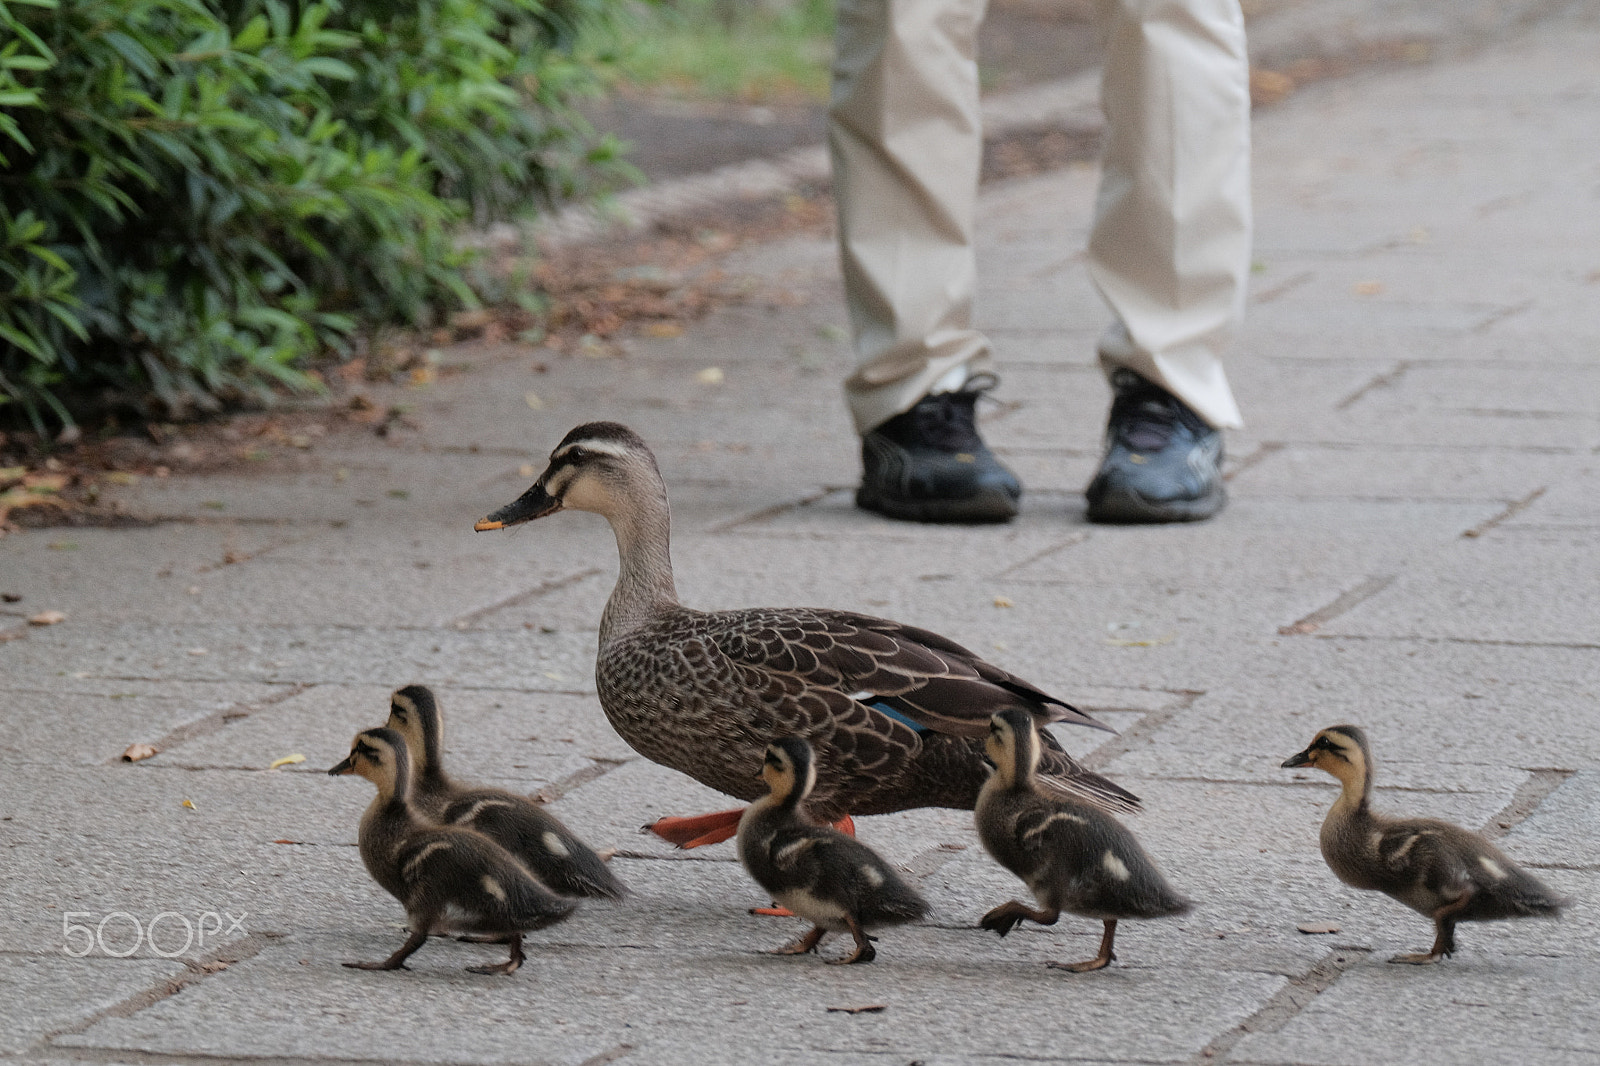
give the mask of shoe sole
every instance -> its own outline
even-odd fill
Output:
[[[1128,491],[1109,493],[1089,503],[1087,517],[1089,521],[1101,524],[1154,524],[1199,521],[1210,518],[1223,509],[1227,499],[1226,492],[1219,483],[1213,490],[1194,500],[1172,501],[1153,501]]]
[[[1002,492],[987,492],[963,499],[945,499],[921,501],[896,500],[871,493],[863,486],[857,490],[855,502],[859,508],[899,520],[926,523],[965,524],[991,524],[1009,521],[1018,514],[1018,502]]]

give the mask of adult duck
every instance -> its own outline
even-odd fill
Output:
[[[620,573],[600,621],[596,682],[600,702],[612,726],[639,754],[744,801],[764,794],[760,774],[767,745],[784,736],[800,736],[815,749],[819,777],[804,807],[812,819],[849,828],[849,817],[928,807],[972,808],[987,776],[983,745],[992,715],[1008,708],[1023,708],[1038,725],[1060,722],[1110,729],[1090,716],[940,635],[906,624],[852,612],[820,608],[757,608],[702,612],[679,603],[670,558],[670,511],[666,488],[651,450],[637,434],[616,422],[593,422],[576,427],[555,447],[546,470],[521,497],[475,524],[478,531],[504,528],[570,509],[598,513],[612,525],[620,555]],[[1079,765],[1048,733],[1041,732],[1040,786],[1112,810],[1137,810],[1138,797]],[[661,819],[649,829],[684,848],[726,840],[737,831],[740,809],[698,817]]]

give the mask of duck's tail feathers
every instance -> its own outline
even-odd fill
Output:
[[[1139,797],[1108,779],[1091,771],[1079,769],[1076,773],[1066,774],[1042,771],[1037,778],[1039,784],[1046,793],[1088,804],[1111,813],[1139,813],[1142,809],[1142,802]]]

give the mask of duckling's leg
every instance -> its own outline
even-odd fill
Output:
[[[777,955],[791,955],[815,952],[825,932],[821,926],[814,926],[808,933],[784,946],[766,953]]]
[[[412,924],[422,931],[412,931],[405,943],[388,958],[380,962],[347,962],[341,965],[350,968],[368,970],[384,970],[409,969],[404,964],[405,960],[422,946],[428,938],[427,930],[432,922]]]
[[[687,849],[720,842],[731,838],[737,834],[738,825],[744,809],[738,808],[699,816],[685,817],[664,817],[642,828],[681,848]]]
[[[1048,962],[1047,967],[1078,973],[1094,971],[1105,967],[1116,958],[1113,949],[1114,938],[1117,925],[1117,919],[1104,920],[1104,930],[1099,952],[1095,958],[1076,963]]]
[[[509,975],[517,971],[525,960],[525,956],[522,946],[522,932],[517,931],[504,938],[504,942],[510,944],[510,957],[504,964],[467,967],[468,972],[483,974],[500,974]]]
[[[852,954],[843,958],[826,960],[831,964],[841,964],[868,963],[874,960],[876,953],[871,941],[875,939],[867,935],[864,929],[853,915],[846,915],[845,919],[854,938],[856,947]]]
[[[1445,957],[1453,955],[1455,951],[1454,930],[1457,920],[1455,916],[1469,904],[1474,894],[1470,888],[1457,900],[1437,910],[1433,915],[1436,929],[1436,939],[1429,953],[1403,954],[1392,957],[1389,961],[1393,963],[1420,965],[1435,964]]]
[[[1059,909],[1035,910],[1018,901],[1009,901],[987,912],[980,921],[980,927],[987,930],[992,930],[1004,938],[1021,920],[1026,919],[1042,925],[1054,925],[1060,914]]]

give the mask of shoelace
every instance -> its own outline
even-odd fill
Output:
[[[954,452],[980,449],[983,445],[976,427],[975,405],[979,397],[999,383],[993,373],[981,372],[971,376],[961,390],[924,397],[913,410],[919,437],[939,449]]]
[[[1116,380],[1117,394],[1113,403],[1110,420],[1117,436],[1129,447],[1141,451],[1160,451],[1170,442],[1176,429],[1182,425],[1198,433],[1204,424],[1172,395],[1140,378],[1133,378],[1131,383],[1124,379]]]

